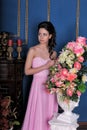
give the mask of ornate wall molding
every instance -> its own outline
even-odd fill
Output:
[[[17,14],[17,34],[12,35],[12,37],[20,37],[20,12],[21,0],[18,0],[17,7],[17,11],[18,9]]]
[[[48,0],[48,1],[47,5],[48,3],[47,10],[47,20],[50,21],[50,0]]]
[[[20,37],[20,0],[18,0],[18,9],[17,22],[17,37]]]
[[[17,5],[17,34],[13,34],[12,37],[20,37],[20,12],[21,4],[21,0],[17,0],[18,4]]]
[[[26,0],[25,15],[25,42],[27,45],[28,41],[28,6],[29,8],[28,4],[28,0]]]
[[[79,35],[79,24],[80,12],[80,0],[77,0],[76,15],[76,39]]]
[[[28,42],[28,0],[26,0],[25,7],[25,24],[24,22],[25,30],[25,44],[29,43]],[[18,8],[17,21],[17,34],[13,36],[16,37],[20,37],[20,30],[21,32],[20,23],[20,17],[21,11],[20,13],[21,8],[20,10],[21,6],[21,0],[18,0]]]

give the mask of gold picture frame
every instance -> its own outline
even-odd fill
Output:
[[[20,20],[21,15],[20,17],[21,13],[21,0],[18,0],[18,7],[17,20],[17,34],[14,35],[14,37],[20,37],[21,26],[20,23],[21,25]],[[28,0],[26,0],[25,7],[26,5],[25,10],[25,24],[24,22],[25,26],[24,24],[25,28],[25,44],[29,43],[28,42]]]
[[[50,21],[50,0],[48,0],[47,5],[48,3],[47,10],[47,20]]]
[[[76,39],[79,35],[79,24],[80,12],[80,0],[77,0],[76,13]],[[48,3],[47,10],[47,20],[50,21],[50,12],[51,2],[52,1],[48,0],[47,5]]]
[[[14,34],[11,36],[16,37],[20,37],[20,10],[21,6],[20,8],[21,4],[21,0],[17,0],[17,10],[18,8],[17,15],[17,34]]]
[[[18,9],[17,22],[17,37],[20,37],[20,0],[18,0]]]
[[[79,35],[79,24],[80,12],[80,0],[77,0],[76,15],[76,39]]]

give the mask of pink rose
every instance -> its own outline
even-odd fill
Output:
[[[86,45],[86,38],[84,37],[79,36],[76,40],[77,43],[82,45],[82,46]]]
[[[60,81],[58,81],[54,84],[58,87],[61,87],[62,82]]]
[[[66,80],[67,77],[61,74],[60,77],[60,78],[62,81]]]
[[[66,89],[68,90],[66,91],[68,96],[72,97],[71,96],[73,95],[73,91],[69,88],[70,89]]]
[[[76,43],[74,42],[68,42],[68,45],[67,43],[66,48],[68,48],[72,50],[73,52],[73,49]]]
[[[81,62],[85,61],[84,60],[84,58],[85,57],[82,56],[78,57],[78,61]]]
[[[82,69],[81,68],[81,64],[80,63],[76,61],[74,64],[74,68],[76,68],[78,70]]]
[[[73,50],[77,57],[81,56],[84,52],[84,48],[80,45],[80,46],[76,44],[76,45],[74,49],[75,50]]]
[[[62,68],[61,74],[65,76],[67,76],[68,72],[68,71],[65,67],[63,70]]]
[[[77,91],[77,95],[80,96],[81,96],[81,93],[78,89]]]
[[[54,83],[55,81],[55,79],[53,78],[51,78],[51,82]]]
[[[67,77],[67,81],[68,80],[71,82],[77,78],[77,75],[73,73],[69,73]]]

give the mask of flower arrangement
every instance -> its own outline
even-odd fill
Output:
[[[0,100],[0,120],[1,118],[0,123],[0,130],[7,130],[11,128],[12,129],[14,125],[20,125],[20,123],[21,122],[17,121],[17,114],[16,107],[14,107],[13,103],[14,105],[13,101],[12,101],[10,96],[8,96],[2,97],[1,95]]]
[[[57,60],[55,62],[54,66],[53,66],[50,68],[48,78],[46,82],[46,90],[51,94],[56,92],[56,93],[60,92],[62,99],[66,101],[70,101],[71,100],[77,102],[79,97],[82,96],[80,95],[86,91],[87,73],[87,68],[86,64],[87,56],[87,49],[86,38],[84,37],[79,36],[76,40],[77,41],[68,42],[64,47],[57,58]]]

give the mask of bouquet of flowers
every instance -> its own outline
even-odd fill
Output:
[[[87,60],[87,49],[86,38],[84,37],[79,36],[76,40],[77,41],[68,42],[64,47],[57,58],[56,62],[55,60],[55,65],[50,68],[48,78],[46,82],[46,88],[48,92],[52,94],[53,93],[55,92],[58,93],[60,92],[63,100],[67,101],[71,100],[77,102],[79,97],[82,96],[80,95],[86,91],[87,73],[86,58]]]

